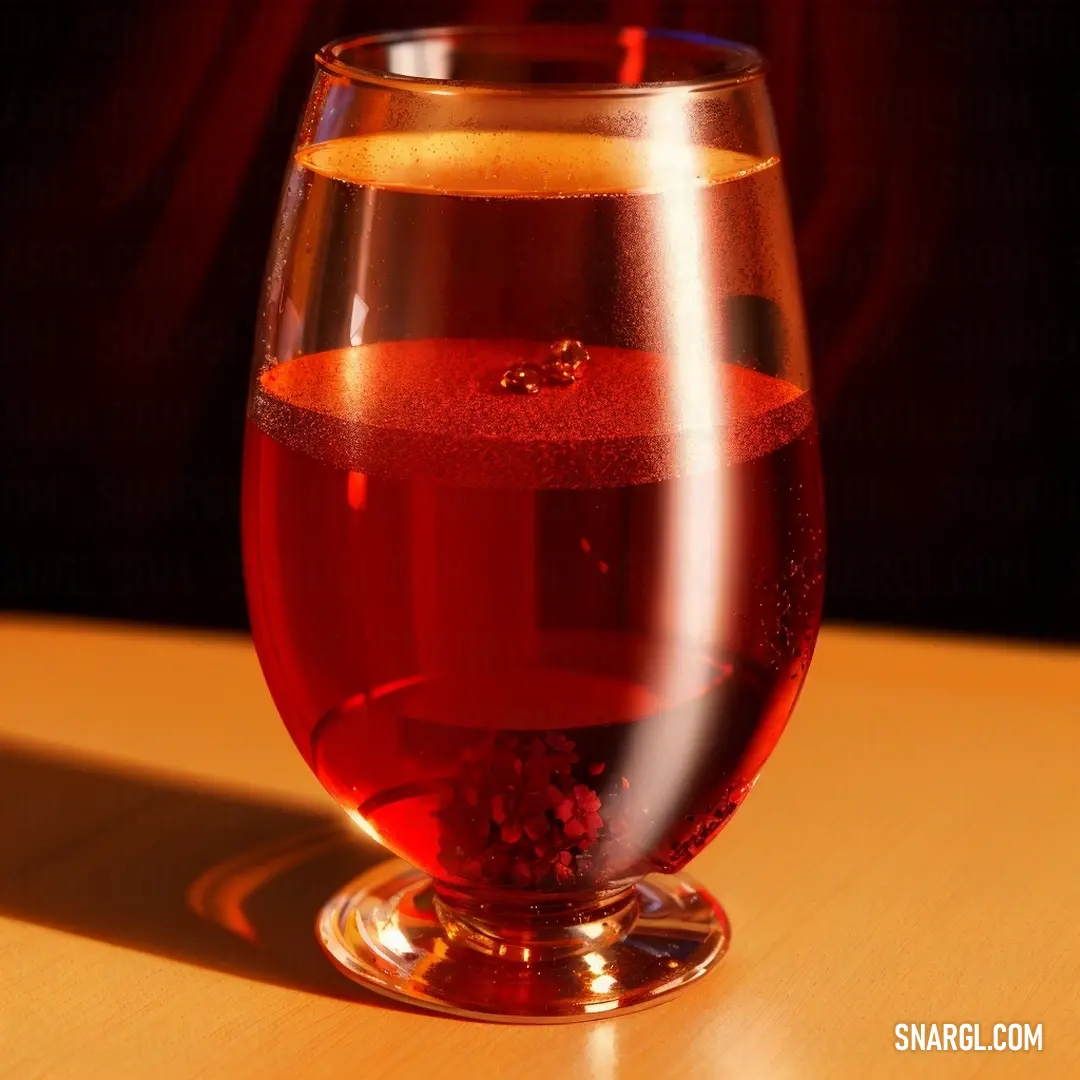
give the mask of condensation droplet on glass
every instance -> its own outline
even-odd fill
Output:
[[[505,390],[520,394],[535,394],[540,390],[541,382],[541,371],[533,364],[520,364],[507,369],[502,378],[500,384]]]
[[[580,341],[566,338],[555,342],[551,345],[548,357],[544,364],[543,372],[546,379],[551,385],[564,386],[572,384],[583,374],[585,365],[589,358],[589,353]]]

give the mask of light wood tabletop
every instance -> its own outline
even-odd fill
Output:
[[[371,997],[334,972],[313,941],[312,922],[321,900],[380,853],[340,830],[340,816],[294,751],[270,701],[246,637],[7,616],[0,623],[0,1072],[4,1080],[124,1080],[509,1077],[519,1080],[646,1078],[778,1080],[1080,1076],[1080,652],[827,627],[797,712],[747,805],[690,869],[723,901],[735,928],[732,949],[715,972],[670,1003],[626,1017],[558,1027],[501,1026],[423,1015]],[[1042,1052],[899,1052],[894,1046],[897,1023],[978,1023],[987,1043],[997,1022],[1042,1024]]]

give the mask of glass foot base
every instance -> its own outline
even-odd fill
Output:
[[[650,875],[606,908],[594,922],[575,920],[561,932],[502,939],[491,926],[459,917],[437,898],[430,879],[401,860],[390,860],[366,872],[333,897],[322,910],[316,924],[319,941],[335,965],[349,977],[377,993],[427,1009],[458,1016],[502,1022],[549,1023],[596,1019],[661,1003],[704,975],[724,955],[730,941],[730,925],[720,905],[687,875]]]

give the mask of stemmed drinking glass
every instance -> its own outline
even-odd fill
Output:
[[[458,1015],[534,1021],[582,1019],[656,1002],[706,973],[727,947],[729,926],[717,901],[680,871],[728,821],[748,792],[795,704],[817,636],[822,594],[822,503],[806,344],[790,224],[761,60],[752,48],[699,36],[613,28],[551,25],[509,29],[439,29],[342,41],[323,48],[285,183],[259,321],[245,448],[244,555],[252,628],[267,682],[291,735],[320,782],[362,830],[398,855],[349,885],[324,908],[317,929],[327,953],[347,975],[381,992]]]

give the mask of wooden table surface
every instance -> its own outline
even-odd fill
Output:
[[[724,902],[735,928],[732,951],[707,979],[664,1007],[597,1023],[534,1028],[456,1021],[401,1009],[357,990],[329,967],[312,939],[312,920],[322,898],[379,853],[342,833],[338,816],[293,749],[267,695],[250,643],[244,637],[8,617],[0,620],[0,1061],[2,1080],[418,1078],[811,1080],[844,1078],[1080,1077],[1080,652],[827,628],[797,713],[747,804],[692,869]],[[980,1022],[985,1042],[995,1022],[1042,1023],[1042,1053],[898,1053],[893,1026],[908,1022]]]

